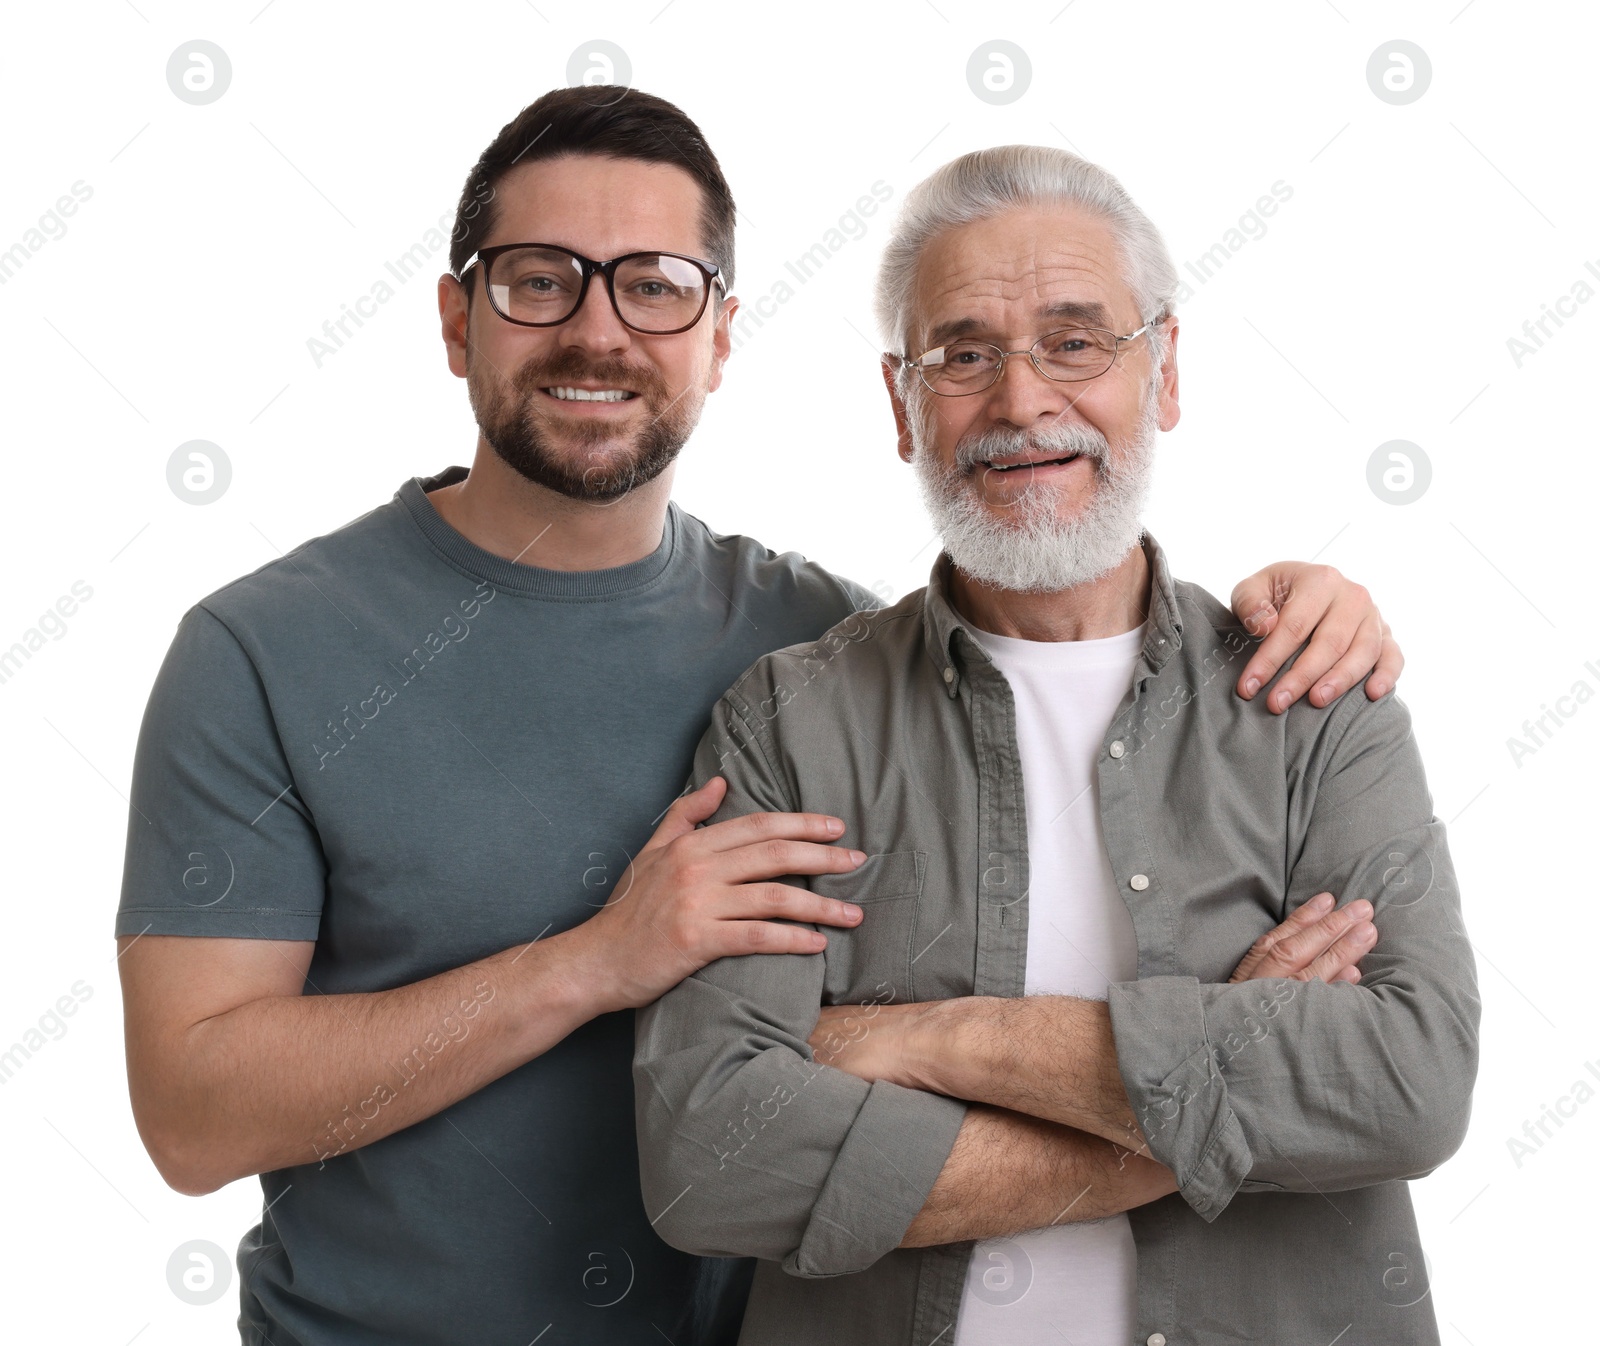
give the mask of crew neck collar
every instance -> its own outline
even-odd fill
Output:
[[[509,561],[475,544],[447,523],[426,496],[430,491],[465,480],[467,469],[457,464],[431,477],[413,477],[402,484],[396,494],[429,544],[451,564],[502,589],[538,598],[573,601],[610,599],[638,592],[659,580],[668,567],[678,547],[681,528],[680,513],[675,503],[669,502],[661,543],[651,554],[625,565],[606,569],[574,571],[550,569]]]
[[[1137,657],[1145,640],[1146,622],[1128,631],[1108,636],[1082,640],[1038,641],[998,634],[974,626],[970,628],[972,636],[996,661],[1023,667],[1072,668],[1131,661]]]

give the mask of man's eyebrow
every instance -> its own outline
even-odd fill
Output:
[[[1048,305],[1040,312],[1044,317],[1108,328],[1111,322],[1110,312],[1105,305],[1097,301],[1073,301],[1067,300]]]
[[[984,330],[983,325],[976,318],[964,317],[944,321],[934,326],[927,335],[928,349],[932,350],[957,339]]]
[[[1044,306],[1038,311],[1040,318],[1053,322],[1075,323],[1110,329],[1111,316],[1106,306],[1097,301],[1061,300]],[[975,318],[968,316],[944,321],[934,326],[927,335],[928,349],[935,349],[958,339],[987,331],[986,324]]]

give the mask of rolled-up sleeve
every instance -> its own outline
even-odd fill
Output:
[[[747,955],[715,961],[637,1014],[634,1072],[641,1183],[646,1208],[660,1237],[684,1251],[711,1256],[752,1256],[779,1262],[794,1276],[817,1278],[862,1271],[898,1245],[945,1163],[966,1110],[965,1102],[880,1081],[872,1084],[814,1061],[807,1039],[817,1020],[827,951],[814,955]],[[796,809],[760,735],[750,727],[760,716],[734,692],[717,706],[696,754],[694,784],[721,774],[729,791],[714,821],[758,811]]]
[[[1458,889],[1442,823],[1435,817],[1406,708],[1391,695],[1373,704],[1350,696],[1300,769],[1290,793],[1291,835],[1299,840],[1288,864],[1290,910],[1325,888],[1345,903],[1363,897],[1373,904],[1379,942],[1361,962],[1362,980],[1357,984],[1271,979],[1216,986],[1185,976],[1160,976],[1112,985],[1109,998],[1120,1073],[1153,1156],[1175,1172],[1183,1198],[1206,1220],[1216,1219],[1237,1191],[1333,1191],[1422,1176],[1453,1154],[1465,1136],[1478,1057],[1479,1002],[1471,947],[1463,927]]]

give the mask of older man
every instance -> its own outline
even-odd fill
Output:
[[[878,298],[901,456],[911,463],[946,547],[925,590],[760,661],[722,698],[696,756],[695,781],[727,780],[718,819],[756,811],[826,810],[846,820],[843,842],[870,856],[855,872],[812,878],[811,889],[862,904],[866,919],[811,957],[748,957],[711,963],[639,1015],[635,1069],[641,1172],[656,1230],[683,1250],[761,1257],[741,1342],[1094,1345],[1437,1340],[1408,1186],[1455,1151],[1468,1120],[1480,1008],[1452,868],[1403,705],[1354,697],[1276,717],[1231,691],[1252,642],[1225,606],[1172,572],[1140,521],[1156,435],[1178,422],[1176,273],[1158,232],[1110,174],[1063,151],[1008,146],[948,164],[910,194],[883,264]]]

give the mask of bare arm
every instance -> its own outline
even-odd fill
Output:
[[[1107,1003],[1064,996],[1031,996],[1022,998],[976,997],[929,1003],[915,1031],[909,1034],[906,1066],[921,1087],[1009,1109],[1062,1124],[1143,1153],[1146,1148],[1119,1072]]]
[[[1174,1175],[1159,1163],[1083,1132],[1004,1109],[976,1105],[968,1110],[949,1156],[924,1205],[907,1230],[900,1246],[917,1247],[1007,1235],[1025,1230],[1101,1218],[1140,1206],[1178,1190]]]
[[[301,995],[314,946],[311,942],[148,935],[120,940],[130,1095],[141,1138],[168,1184],[196,1196],[250,1174],[325,1160],[384,1137],[439,1111],[551,1047],[601,1009],[596,993],[574,974],[578,951],[566,935],[445,972],[412,985],[367,994]]]
[[[823,1008],[811,1040],[818,1060],[858,1076],[980,1103],[1067,1127],[1142,1153],[1146,1148],[1121,1080],[1106,1002],[1071,997],[1034,995],[1022,997],[974,997],[880,1006],[869,1027],[857,1006]]]
[[[251,1174],[324,1160],[363,1146],[430,1116],[544,1052],[598,1014],[648,1003],[684,976],[718,957],[751,952],[816,952],[826,938],[809,928],[756,918],[776,916],[839,925],[855,925],[860,908],[766,880],[777,875],[849,871],[858,853],[825,845],[843,826],[820,815],[753,815],[697,830],[722,799],[723,783],[717,779],[674,805],[605,908],[585,924],[415,983],[375,993],[303,995],[314,946],[310,941],[147,935],[119,939],[130,1093],[139,1132],[164,1179],[179,1191],[199,1195]]]
[[[1120,1071],[1108,1005],[1098,1000],[1036,995],[1018,998],[977,997],[877,1007],[871,1021],[854,1006],[825,1007],[810,1038],[818,1059],[868,1079],[879,1079],[989,1105],[1068,1127],[1147,1155],[1146,1138],[1137,1126]],[[1362,898],[1336,910],[1330,892],[1309,900],[1252,946],[1229,981],[1271,978],[1357,982],[1361,977],[1356,964],[1376,943],[1372,904]]]

